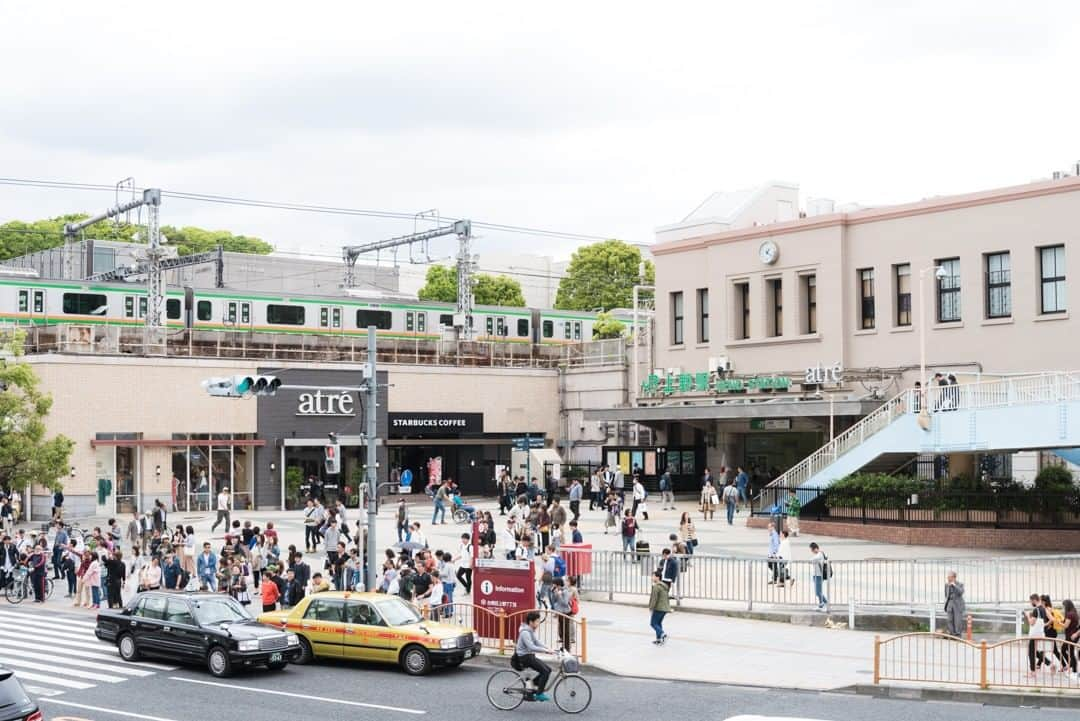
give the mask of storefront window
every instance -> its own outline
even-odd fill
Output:
[[[252,467],[249,457],[249,448],[242,446],[236,446],[231,449],[233,455],[232,466],[233,470],[232,487],[232,503],[234,509],[249,510],[253,508],[252,478],[249,472]]]
[[[188,448],[184,447],[172,448],[172,483],[174,510],[184,512],[191,510],[189,494],[188,457]]]
[[[211,450],[211,470],[210,509],[216,509],[216,498],[223,488],[228,488],[233,492],[232,483],[232,466],[231,449],[227,446],[213,446]]]
[[[98,446],[96,450],[96,477],[97,481],[96,494],[97,510],[99,515],[107,515],[115,512],[113,501],[115,494],[115,448],[111,446]]]
[[[115,479],[115,513],[120,514],[130,514],[139,510],[137,475],[138,471],[138,448],[129,446],[116,446],[115,451],[116,464]]]
[[[209,453],[209,446],[191,446],[189,450],[190,466],[189,485],[191,494],[189,502],[191,510],[206,511],[210,508]]]

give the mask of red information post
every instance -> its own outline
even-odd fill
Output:
[[[500,611],[509,617],[517,612],[530,610],[536,607],[535,578],[532,562],[526,560],[476,559],[474,563],[473,590],[474,605],[491,612],[477,611],[473,623],[482,637],[499,638],[499,617]],[[516,640],[522,615],[507,620],[503,639]]]

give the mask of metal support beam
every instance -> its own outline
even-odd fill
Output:
[[[160,189],[147,189],[141,198],[118,204],[94,215],[82,221],[65,224],[63,231],[65,246],[65,275],[67,279],[74,279],[74,243],[79,232],[96,223],[122,214],[148,203],[148,194],[155,194],[158,204],[160,204]]]
[[[221,246],[217,250],[193,255],[171,258],[164,258],[160,261],[161,269],[165,271],[206,263],[213,263],[217,264],[216,273],[216,283],[219,288],[224,287],[223,276],[223,268],[224,264]],[[147,262],[140,262],[137,266],[121,268],[88,276],[85,280],[106,281],[124,280],[130,277],[149,273],[149,268]]]
[[[165,286],[162,262],[164,251],[161,245],[159,210],[160,206],[160,190],[149,189],[144,192],[144,201],[148,207],[148,220],[147,225],[148,237],[147,260],[147,287],[148,305],[145,326],[149,328],[161,328],[165,323]]]

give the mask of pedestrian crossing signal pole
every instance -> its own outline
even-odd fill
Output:
[[[367,331],[368,335],[367,365],[365,369],[367,402],[366,407],[366,431],[367,453],[366,473],[367,481],[367,571],[365,575],[366,590],[370,592],[375,590],[378,559],[376,543],[377,497],[377,404],[376,349],[376,327],[370,324]]]

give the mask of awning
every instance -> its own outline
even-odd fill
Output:
[[[681,402],[661,405],[628,407],[584,409],[584,421],[627,421],[645,423],[680,421],[723,420],[770,418],[805,417],[852,416],[861,417],[881,406],[881,400],[850,400],[846,399],[830,402],[826,400],[774,400],[759,402],[699,404],[685,405]]]
[[[266,445],[266,441],[262,439],[197,439],[91,439],[90,443],[92,447],[105,447],[109,446],[130,447],[177,447],[210,446],[218,447],[241,446],[261,447]]]
[[[550,464],[554,480],[561,480],[561,467],[563,460],[555,450],[551,448],[537,448],[530,450],[530,462],[533,468],[546,468],[546,464]]]

